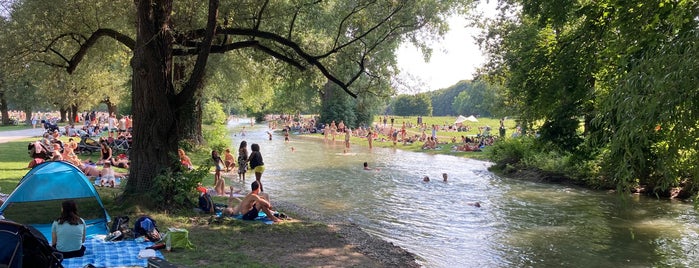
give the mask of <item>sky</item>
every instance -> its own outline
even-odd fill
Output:
[[[449,87],[462,80],[472,79],[477,68],[483,64],[486,58],[475,42],[475,37],[480,33],[479,29],[466,26],[466,18],[455,16],[448,19],[450,30],[440,42],[429,45],[433,50],[429,63],[424,62],[424,58],[417,48],[409,44],[402,44],[397,53],[397,60],[401,73],[399,79],[408,81],[407,84],[411,87],[410,91],[421,92],[431,91]],[[492,16],[495,12],[496,1],[488,1],[488,4],[481,2],[477,8],[482,12],[487,16]]]

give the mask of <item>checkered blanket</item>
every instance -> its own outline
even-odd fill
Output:
[[[147,259],[138,259],[139,252],[147,247],[151,246],[155,243],[149,242],[137,242],[133,240],[127,241],[104,242],[104,235],[96,235],[88,238],[84,244],[86,251],[84,257],[64,259],[62,263],[65,268],[81,268],[88,264],[92,264],[96,267],[126,267],[130,266],[147,267]],[[161,252],[156,251],[156,257],[164,258]]]

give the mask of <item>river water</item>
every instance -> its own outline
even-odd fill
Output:
[[[699,267],[699,228],[696,211],[691,204],[663,201],[635,196],[623,198],[615,194],[550,184],[543,184],[499,177],[486,170],[492,163],[450,156],[408,152],[397,149],[375,148],[371,151],[367,147],[355,146],[346,154],[339,138],[337,144],[292,135],[287,144],[278,131],[269,142],[264,125],[248,126],[244,137],[239,132],[243,121],[229,123],[233,134],[233,149],[243,140],[260,145],[266,169],[262,179],[266,191],[275,199],[291,202],[328,217],[341,217],[357,224],[367,232],[391,242],[417,255],[419,263],[426,267]],[[366,171],[361,167],[365,161],[375,170]],[[448,173],[448,183],[442,182],[441,173]],[[433,179],[428,183],[422,182],[423,175]],[[475,202],[482,204],[480,208],[469,205]],[[248,184],[255,176],[249,173]]]

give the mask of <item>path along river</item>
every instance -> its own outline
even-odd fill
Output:
[[[371,152],[364,146],[353,146],[349,153],[344,153],[342,144],[325,143],[320,139],[303,138],[292,135],[292,140],[286,144],[278,131],[269,141],[265,125],[248,126],[244,137],[240,132],[242,123],[233,121],[229,126],[234,131],[232,148],[237,148],[241,140],[260,144],[266,170],[262,178],[265,189],[273,198],[290,202],[329,217],[341,217],[357,224],[367,232],[394,243],[417,255],[421,265],[429,267],[699,267],[699,228],[696,211],[691,204],[658,200],[633,196],[623,200],[619,195],[558,185],[535,183],[499,177],[486,170],[491,163],[450,156],[408,152],[397,149],[374,148]],[[377,170],[366,171],[361,167],[364,161]],[[441,181],[441,173],[449,174],[448,184]],[[430,176],[432,182],[422,183],[421,177]],[[480,202],[481,208],[470,206],[469,202]]]

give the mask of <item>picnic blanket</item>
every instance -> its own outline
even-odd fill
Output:
[[[86,265],[91,264],[97,267],[127,267],[132,266],[145,267],[149,264],[147,259],[139,259],[138,255],[140,251],[155,244],[152,242],[139,242],[132,240],[105,242],[104,235],[95,235],[87,238],[84,244],[86,251],[83,257],[64,259],[62,263],[65,268],[80,268]],[[164,259],[162,252],[156,251],[156,257]]]
[[[259,217],[256,217],[254,221],[259,222],[261,222],[267,224],[273,224],[274,222],[268,218],[267,219],[267,215],[262,211],[259,211],[258,216]],[[243,215],[241,214],[233,216],[233,218],[237,219],[242,220]]]

